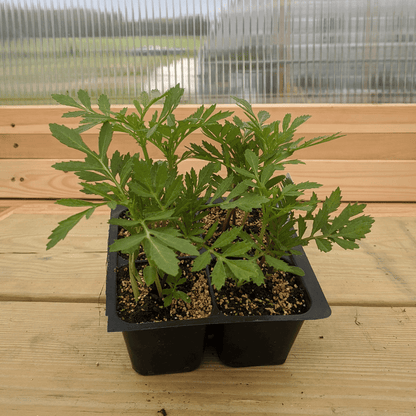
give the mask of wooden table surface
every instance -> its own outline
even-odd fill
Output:
[[[369,204],[367,212],[377,217],[372,232],[357,251],[349,252],[339,249],[323,255],[313,246],[305,249],[332,309],[332,316],[326,320],[305,322],[285,365],[236,369],[223,366],[209,348],[200,368],[191,373],[143,377],[132,370],[121,334],[106,332],[104,284],[105,276],[108,209],[103,210],[79,224],[65,240],[48,252],[44,249],[50,231],[72,211],[45,201],[4,201],[0,202],[0,415],[169,415],[215,415],[299,415],[389,416],[416,415],[416,204]]]

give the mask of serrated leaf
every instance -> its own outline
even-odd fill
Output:
[[[154,125],[147,131],[146,136],[147,139],[151,138],[151,137],[156,131],[159,125],[157,124]]]
[[[190,255],[194,255],[198,257],[199,253],[195,246],[188,241],[184,239],[172,236],[168,234],[154,230],[150,230],[151,234],[154,236],[164,244],[169,247],[173,248],[174,250]]]
[[[260,181],[262,184],[266,184],[269,180],[275,171],[276,170],[276,166],[274,165],[267,165],[262,171],[260,177]]]
[[[108,221],[109,224],[125,227],[127,228],[136,226],[141,225],[141,222],[139,221],[132,220],[120,218],[113,218]]]
[[[174,182],[169,185],[167,189],[165,189],[162,202],[164,206],[170,206],[178,198],[181,193],[183,189],[183,186],[182,175],[178,176],[180,177],[175,178]]]
[[[257,116],[259,120],[260,124],[262,124],[270,118],[270,114],[266,111],[260,111]]]
[[[74,130],[62,125],[54,124],[49,125],[52,135],[62,143],[67,146],[91,155],[93,153],[83,141],[79,133]]]
[[[94,211],[96,207],[93,207],[81,212],[73,215],[64,220],[59,222],[59,226],[54,229],[49,237],[48,237],[50,241],[47,244],[46,249],[48,250],[55,246],[59,241],[63,240],[71,229],[85,216],[90,216]]]
[[[174,114],[169,114],[166,121],[168,126],[170,127],[174,127],[176,126],[176,122]]]
[[[242,176],[252,179],[254,179],[256,178],[255,175],[245,169],[238,167],[234,166],[234,170],[239,174]]]
[[[248,149],[245,152],[245,157],[246,161],[253,170],[253,171],[256,176],[259,168],[259,159],[256,154],[252,151]]]
[[[90,207],[95,206],[95,207],[103,205],[83,200],[73,199],[64,198],[59,200],[58,201],[57,199],[56,204],[65,206],[70,207],[84,207],[88,206]]]
[[[140,245],[145,237],[145,233],[139,233],[141,234],[137,234],[117,240],[112,244],[109,247],[110,252],[115,252],[119,251],[124,252],[131,252],[137,249]]]
[[[108,178],[104,176],[94,172],[84,171],[80,171],[82,172],[75,172],[75,173],[79,178],[80,179],[89,182],[97,182],[101,181],[108,180]]]
[[[101,94],[98,100],[98,105],[101,112],[107,115],[108,114],[109,114],[111,108],[110,107],[110,103],[108,98],[105,94]]]
[[[156,264],[159,269],[170,275],[176,275],[179,271],[178,260],[175,252],[170,248],[156,238],[154,237],[147,237],[144,241],[144,249],[146,254],[151,261]]]
[[[170,288],[169,290],[165,290],[164,289],[165,294],[167,291],[171,292],[164,298],[164,306],[165,308],[172,304],[173,297],[173,293]]]
[[[291,118],[291,114],[286,114],[283,119],[282,127],[283,131],[286,131],[288,128],[290,124]]]
[[[221,209],[232,209],[237,207],[246,212],[251,212],[255,208],[261,208],[263,204],[269,202],[269,200],[267,197],[255,194],[249,194],[230,202],[220,204]]]
[[[87,91],[80,89],[77,94],[78,98],[83,105],[87,108],[91,110],[92,110],[90,98]]]
[[[113,193],[117,191],[117,188],[106,183],[96,183],[92,184],[88,183],[81,183],[82,188],[84,188],[80,191],[88,195],[93,194],[98,195],[103,197],[104,198],[108,198],[110,197],[109,193]]]
[[[82,161],[68,161],[66,162],[59,162],[52,165],[53,168],[57,170],[66,171],[64,172],[80,171],[92,169],[95,167],[89,166],[84,162]]]
[[[350,239],[359,239],[364,238],[367,233],[369,233],[374,220],[373,218],[366,216],[362,216],[349,221],[344,228],[340,229],[338,235]]]
[[[114,177],[118,174],[119,174],[123,163],[123,159],[119,151],[117,149],[113,154],[110,161],[110,165],[111,171]]]
[[[140,197],[149,198],[154,198],[154,197],[153,193],[149,192],[148,190],[141,188],[137,182],[130,182],[129,185],[129,189],[135,194]]]
[[[267,189],[271,189],[272,188],[284,180],[286,176],[284,175],[279,175],[269,180],[265,185]]]
[[[231,96],[232,99],[237,102],[238,105],[242,108],[246,110],[247,110],[248,113],[252,113],[252,108],[250,104],[245,100],[234,96]]]
[[[120,178],[120,185],[123,187],[127,182],[130,179],[133,167],[133,163],[134,159],[130,158],[126,160],[126,156],[121,164],[123,164],[120,173],[119,172]]]
[[[97,121],[95,122],[84,124],[80,126],[73,130],[76,132],[80,134],[81,134],[86,131],[94,127],[102,122],[103,121]]]
[[[324,204],[325,207],[328,213],[331,213],[337,210],[341,203],[341,191],[339,187],[334,191],[333,191],[329,197],[325,199]]]
[[[362,213],[366,205],[364,204],[348,204],[343,210],[340,215],[334,218],[328,233],[332,234],[336,230],[340,229],[348,223],[349,219],[353,217]]]
[[[157,270],[155,267],[148,265],[143,270],[143,275],[146,285],[149,286],[153,284],[156,280],[158,276]]]
[[[324,252],[328,252],[332,250],[332,245],[330,241],[318,238],[315,241],[317,246],[320,251]]]
[[[194,272],[199,271],[206,267],[210,262],[212,258],[210,252],[208,251],[204,251],[204,252],[194,259],[192,270]]]
[[[224,284],[226,279],[226,273],[225,269],[224,264],[221,260],[217,260],[217,261],[211,273],[211,284],[218,290],[220,290]]]
[[[72,111],[70,112],[65,113],[61,116],[64,118],[71,118],[82,117],[88,115],[88,113],[84,111]]]
[[[142,91],[139,97],[139,101],[145,108],[148,105],[150,100],[148,92]]]
[[[252,248],[253,244],[247,241],[242,241],[244,242],[238,242],[231,245],[223,254],[224,257],[237,257],[246,256],[248,251]]]
[[[84,108],[71,97],[69,95],[57,94],[52,94],[52,98],[57,102],[62,105],[83,109]]]
[[[284,186],[282,190],[282,194],[284,195],[291,196],[297,196],[301,192],[304,190],[314,189],[322,187],[322,185],[315,182],[311,182],[307,181],[308,182],[304,182],[297,184],[290,183]]]
[[[313,221],[313,226],[312,230],[311,235],[313,235],[319,230],[325,231],[324,230],[328,224],[329,220],[329,214],[327,213],[325,208],[323,206],[323,208],[319,210]]]
[[[214,201],[222,197],[226,191],[227,192],[229,190],[233,182],[233,175],[230,175],[221,182],[217,189],[212,197],[213,202]]]
[[[300,268],[295,266],[292,266],[287,263],[283,260],[279,259],[277,259],[266,254],[265,258],[266,262],[271,266],[277,270],[278,270],[295,274],[299,276],[303,276],[305,275],[304,271]]]
[[[187,294],[181,291],[177,290],[173,292],[173,296],[175,299],[179,299],[187,303],[190,303],[191,300]]]
[[[236,280],[241,282],[242,281],[248,282],[259,277],[258,274],[258,268],[257,264],[250,260],[232,260],[226,259],[225,263],[233,274]]]
[[[244,123],[238,116],[234,116],[233,118],[234,124],[240,128],[243,128],[244,127]]]
[[[306,230],[307,226],[306,222],[304,218],[300,216],[298,219],[298,234],[299,238],[302,238]]]
[[[204,241],[207,241],[212,238],[212,237],[216,231],[218,227],[219,222],[217,221],[210,227],[204,238]]]
[[[234,241],[241,231],[242,227],[236,227],[222,233],[212,246],[212,248],[219,248],[224,247],[230,244]]]
[[[105,122],[102,126],[100,130],[99,137],[99,154],[101,159],[103,159],[106,155],[110,144],[112,140],[113,130],[110,123],[109,122]]]
[[[146,221],[159,221],[164,220],[171,219],[175,211],[174,209],[171,210],[161,211],[153,213],[149,213],[144,215]]]
[[[356,243],[352,241],[336,237],[331,237],[331,241],[332,240],[341,247],[346,250],[350,250],[359,248],[359,245]]]
[[[245,180],[241,182],[240,182],[231,190],[226,199],[225,202],[226,203],[237,197],[239,197],[245,194],[247,189],[252,184],[250,180]]]
[[[111,209],[113,210],[117,208],[117,204],[118,205],[116,201],[109,201],[108,203],[107,201],[107,206]]]

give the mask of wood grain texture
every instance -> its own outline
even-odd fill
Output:
[[[15,211],[20,214],[37,214],[42,213],[46,214],[53,213],[61,214],[65,212],[69,215],[78,212],[76,208],[65,207],[58,205],[52,200],[44,200],[40,199],[36,200],[8,199],[0,200],[0,208],[5,208],[9,210]],[[412,217],[416,216],[416,203],[369,203],[366,208],[365,212],[370,215],[377,217]],[[106,206],[96,208],[94,215],[101,214],[109,217],[110,209]],[[343,209],[346,203],[342,203],[340,208]]]
[[[102,303],[106,300],[101,291],[105,280],[108,225],[108,215],[94,215],[88,220],[84,220],[73,229],[65,239],[57,244],[53,249],[46,251],[47,237],[57,224],[75,211],[63,213],[34,213],[35,206],[29,206],[30,210],[16,209],[14,213],[0,222],[0,262],[2,266],[0,270],[0,300],[52,301],[85,302],[100,298]],[[312,242],[305,250],[328,300],[331,305],[396,306],[416,305],[416,281],[413,274],[416,269],[416,216],[404,217],[377,217],[371,232],[366,239],[361,241],[359,250],[347,251],[335,246],[331,253],[321,253]]]
[[[292,118],[306,114],[311,116],[308,124],[362,125],[373,124],[414,124],[414,116],[416,109],[416,104],[286,104],[252,104],[254,112],[265,111],[269,112],[272,120],[278,120],[283,118],[285,114],[290,113]],[[21,126],[30,126],[47,125],[51,123],[62,123],[62,115],[66,112],[76,110],[72,108],[56,105],[43,105],[41,106],[2,106],[0,113],[0,127],[15,128]],[[192,114],[198,109],[200,105],[181,105],[174,111],[177,119],[184,118]],[[243,111],[233,104],[217,104],[216,111],[232,111],[240,117],[244,117]],[[111,110],[120,111],[123,107],[128,107],[128,113],[135,111],[134,105],[114,105]],[[64,119],[67,125],[79,123],[79,118]],[[149,120],[154,110],[160,111],[161,107],[156,105],[149,111],[147,120]],[[92,107],[97,109],[97,105]]]
[[[8,255],[13,254],[26,253],[39,254],[46,257],[63,253],[79,253],[77,252],[103,253],[107,251],[108,226],[108,217],[104,215],[92,215],[87,221],[84,217],[70,232],[66,238],[48,252],[46,250],[46,245],[48,238],[52,231],[57,226],[59,221],[63,220],[73,213],[64,210],[62,213],[46,214],[25,214],[21,215],[13,214],[0,221],[0,254]]]
[[[319,125],[315,124],[304,128],[300,128],[294,137],[298,139],[303,137],[308,140],[315,137],[329,135],[340,132],[346,136],[331,142],[299,151],[296,155],[297,158],[307,160],[311,159],[378,160],[416,160],[416,146],[414,146],[416,135],[416,125],[397,126],[393,125],[365,125],[361,131],[355,126]],[[46,128],[40,133],[35,128],[29,131],[25,128],[16,129],[16,133],[0,133],[1,159],[39,159],[80,158],[84,156],[82,152],[68,148],[55,139]],[[123,154],[141,152],[135,140],[126,134],[116,132],[113,136],[113,140],[108,152],[109,156],[116,150]],[[181,154],[188,149],[191,143],[201,144],[203,140],[209,140],[198,130],[188,137],[179,147],[177,153]],[[81,135],[85,142],[91,149],[96,150],[98,141],[98,130]],[[161,152],[149,144],[149,155],[153,158],[159,158],[163,156]]]
[[[272,104],[268,105],[253,105],[255,112],[266,110],[271,114],[271,120],[281,120],[286,113],[291,113],[293,118],[300,115],[309,114],[312,118],[299,127],[297,136],[309,138],[341,132],[347,136],[331,143],[299,152],[299,157],[306,159],[358,159],[362,160],[379,159],[390,159],[411,160],[416,159],[416,149],[413,144],[416,136],[416,124],[414,120],[416,105],[410,104],[356,105],[335,105]],[[67,148],[54,139],[49,130],[49,123],[65,124],[70,127],[78,127],[79,119],[63,119],[61,115],[71,109],[61,106],[3,106],[0,110],[0,142],[2,151],[0,158],[80,158],[81,152]],[[117,148],[122,152],[137,152],[137,147],[132,139],[120,133],[114,133],[114,145],[110,150]],[[198,105],[181,105],[175,112],[177,119],[186,117],[196,111]],[[83,134],[86,143],[93,148],[96,147],[98,127]],[[204,137],[201,132],[196,132],[180,147],[179,152],[184,152],[186,144],[192,141],[199,144]],[[217,110],[232,111],[244,118],[242,111],[234,105],[218,105]],[[161,157],[160,152],[150,149],[150,155],[155,158]],[[123,106],[115,106],[113,110],[120,110]],[[134,106],[128,106],[130,112],[134,110]],[[161,106],[155,106],[159,111]]]
[[[414,218],[387,217],[377,217],[371,231],[365,239],[359,242],[360,249],[352,251],[344,250],[336,245],[330,253],[323,253],[319,251],[314,243],[304,249],[328,300],[331,305],[363,305],[367,306],[416,305],[416,282],[414,278],[414,270],[416,270],[416,222]]]
[[[332,316],[324,320],[305,323],[285,364],[281,366],[235,369],[221,365],[211,348],[207,350],[200,368],[191,373],[150,377],[141,376],[132,371],[121,334],[107,334],[103,306],[94,304],[0,302],[0,384],[5,394],[0,395],[0,409],[4,415],[104,415],[134,414],[157,416],[163,407],[168,416],[283,415],[323,416],[336,414],[346,416],[378,416],[383,415],[410,416],[416,413],[416,361],[413,356],[416,349],[416,308],[382,308],[334,307]]]
[[[388,202],[416,202],[416,161],[373,161],[345,160],[337,161],[309,160],[306,165],[291,165],[288,170],[295,182],[312,181],[325,185],[316,191],[320,198],[324,198],[339,186],[343,192],[344,201]],[[0,173],[0,198],[24,199],[37,198],[51,198],[55,199],[72,197],[79,198],[86,197],[79,191],[78,178],[71,172],[67,173],[53,169],[51,165],[57,161],[45,159],[39,160],[23,159],[15,160],[11,159],[1,161],[2,169]],[[182,163],[180,167],[181,174],[189,171],[192,167],[198,170],[203,166],[203,162],[190,159]]]

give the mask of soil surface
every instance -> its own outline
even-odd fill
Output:
[[[264,285],[258,286],[253,283],[246,283],[238,288],[233,279],[227,279],[225,284],[220,291],[215,290],[216,302],[221,312],[227,315],[241,316],[264,315],[284,315],[305,313],[309,308],[307,294],[303,288],[298,277],[292,274],[274,270],[273,268],[262,268],[266,278]],[[243,230],[249,234],[257,234],[261,231],[262,223],[261,210],[255,209],[247,215],[244,211],[236,208],[230,218],[230,223],[236,226],[240,226],[244,223]],[[217,230],[210,242],[211,245],[222,232],[222,225],[226,219],[227,211],[215,206],[204,219],[204,227],[207,231],[217,220],[219,224]]]
[[[226,221],[227,211],[222,209],[219,207],[215,207],[210,210],[210,213],[202,219],[204,225],[203,227],[207,232],[213,224],[218,220],[219,224],[216,231],[211,239],[208,243],[211,244],[217,239],[222,232],[222,224]],[[250,213],[249,213],[244,223],[243,229],[246,233],[251,234],[260,234],[262,224],[261,219],[261,210],[255,209]],[[242,225],[245,217],[246,217],[246,213],[238,208],[236,208],[233,212],[229,220],[229,223],[237,227]]]
[[[140,294],[138,302],[136,304],[131,287],[129,274],[127,266],[122,267],[117,270],[118,293],[117,308],[117,313],[120,318],[129,323],[157,322],[166,321],[204,318],[210,315],[212,310],[212,303],[209,291],[208,282],[205,271],[197,272],[191,272],[192,264],[192,259],[180,260],[180,266],[183,272],[183,277],[186,277],[186,282],[177,288],[189,296],[191,302],[187,303],[182,300],[173,299],[172,304],[167,307],[163,307],[163,300],[159,296],[155,284],[148,287],[143,283],[139,286]],[[142,269],[138,268],[139,274],[142,275]]]
[[[253,316],[303,314],[309,309],[307,294],[299,282],[297,277],[288,273],[276,271],[271,271],[270,276],[266,278],[265,283],[259,286],[253,283],[247,283],[238,287],[232,279],[227,279],[225,285],[219,290],[214,290],[218,307],[224,315],[235,316]]]
[[[148,289],[143,283],[140,287],[140,296],[137,305],[134,299],[129,278],[128,266],[123,266],[117,270],[118,291],[117,312],[121,319],[131,323],[156,322],[189,319],[195,319],[207,317],[212,313],[212,303],[209,292],[208,281],[204,271],[191,273],[192,259],[181,260],[180,266],[183,270],[183,275],[188,280],[178,288],[190,297],[190,303],[174,299],[171,305],[165,308],[154,284]],[[247,283],[238,287],[232,279],[227,279],[225,284],[219,291],[214,288],[217,306],[224,315],[237,316],[283,315],[306,313],[309,308],[308,296],[302,286],[298,277],[291,274],[269,268],[263,272],[267,275],[264,285],[258,286],[253,283]],[[245,220],[244,231],[250,234],[259,232],[261,228],[261,210],[253,210]],[[217,207],[204,219],[204,227],[207,231],[217,220],[221,225],[226,217],[227,212]],[[246,214],[237,208],[230,219],[235,226],[240,226]],[[120,226],[118,238],[126,237],[130,234]],[[222,231],[220,224],[210,243],[212,244]],[[139,260],[145,258],[144,253],[140,253]],[[143,271],[138,269],[141,276]]]

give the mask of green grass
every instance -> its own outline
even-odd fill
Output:
[[[114,38],[38,39],[31,39],[0,46],[0,105],[48,104],[54,103],[49,96],[54,93],[67,93],[74,95],[79,88],[86,88],[93,97],[105,92],[114,103],[123,102],[141,92],[139,86],[146,83],[147,78],[157,67],[166,65],[178,59],[195,56],[199,50],[200,39],[185,38],[145,37]],[[137,56],[125,52],[145,46],[154,46],[186,49],[184,54],[171,54],[167,56]]]
[[[145,46],[156,46],[172,48],[180,48],[189,49],[191,53],[195,50],[198,51],[200,46],[200,37],[168,37],[164,36],[158,37],[150,37],[137,36],[137,37],[79,38],[31,38],[19,40],[14,40],[8,44],[0,44],[0,53],[7,53],[10,51],[13,53],[44,53],[55,54],[66,53],[71,50],[84,53],[102,50],[115,50],[124,51]]]

